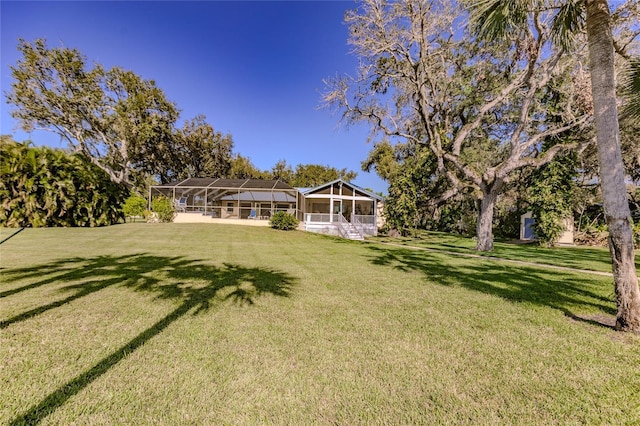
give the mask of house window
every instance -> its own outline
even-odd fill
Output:
[[[234,203],[232,202],[227,202],[227,213],[232,214],[234,213]]]

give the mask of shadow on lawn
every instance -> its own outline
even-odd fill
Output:
[[[20,314],[2,322],[3,328],[65,304],[110,286],[124,287],[135,291],[151,293],[162,299],[174,299],[180,302],[178,307],[118,349],[105,357],[94,366],[63,385],[11,422],[12,425],[37,424],[75,395],[135,350],[160,333],[171,324],[188,313],[195,315],[208,310],[213,303],[227,301],[251,306],[256,298],[266,294],[288,297],[296,279],[285,273],[265,268],[250,268],[226,263],[222,267],[210,266],[199,261],[177,257],[162,257],[140,254],[131,256],[102,256],[94,258],[78,258],[51,263],[31,268],[10,270],[2,277],[8,282],[19,280],[38,278],[36,282],[17,289],[0,293],[2,297],[50,284],[65,282],[75,282],[62,288],[61,292],[72,292],[68,297]]]
[[[389,248],[370,246],[373,255],[370,260],[373,264],[388,266],[404,271],[420,271],[432,282],[447,286],[456,286],[500,297],[509,301],[529,303],[558,309],[571,319],[609,328],[613,326],[609,321],[608,316],[615,316],[616,312],[613,296],[604,296],[595,284],[571,274],[544,270],[540,268],[516,266],[490,260],[482,261],[481,259],[465,262],[460,267],[448,262],[443,264],[439,259],[443,256],[421,251],[398,248]],[[584,310],[599,312],[596,316],[585,316],[574,313]]]

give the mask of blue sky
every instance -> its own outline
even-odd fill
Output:
[[[20,37],[30,41],[44,37],[50,47],[64,46],[78,49],[85,54],[89,62],[97,62],[106,67],[119,66],[133,71],[145,79],[152,79],[182,111],[181,118],[186,119],[203,113],[215,129],[233,136],[236,152],[249,157],[260,169],[269,169],[281,158],[294,166],[299,163],[327,164],[339,168],[345,167],[358,172],[355,184],[386,193],[386,184],[373,173],[361,172],[360,164],[372,146],[366,142],[368,130],[364,125],[347,128],[339,124],[339,115],[325,109],[318,109],[324,78],[343,73],[355,74],[357,63],[347,44],[348,29],[343,23],[344,12],[357,5],[351,1],[294,1],[104,2],[32,2],[3,0],[0,5],[2,105],[1,116],[1,134],[14,134],[18,141],[29,137],[17,129],[4,96],[11,84],[10,66],[18,60],[17,41]],[[31,136],[35,143],[61,146],[57,137],[48,133],[34,132]]]

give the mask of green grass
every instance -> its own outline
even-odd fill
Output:
[[[472,254],[551,265],[565,267],[611,273],[612,269],[608,248],[598,247],[585,247],[581,246],[573,247],[562,246],[550,248],[542,247],[536,243],[518,244],[498,241],[494,242],[494,252],[478,252],[474,250],[476,243],[473,239],[446,233],[422,231],[415,237],[407,237],[391,238],[383,236],[373,239],[376,241],[442,250],[451,252]],[[640,272],[640,260],[636,258],[636,267]]]
[[[28,229],[0,245],[0,424],[363,424],[640,424],[640,337],[617,333],[603,324],[615,316],[611,278],[380,245],[347,241],[307,233],[225,225],[133,223],[98,229]]]

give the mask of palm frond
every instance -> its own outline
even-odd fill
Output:
[[[640,57],[633,57],[629,63],[628,67],[624,73],[621,82],[621,95],[625,98],[626,103],[622,110],[621,115],[622,120],[631,118],[640,120]]]
[[[470,12],[470,23],[472,32],[476,34],[482,39],[489,40],[500,38],[522,26],[527,20],[527,15],[536,0],[470,0],[466,2]]]
[[[585,22],[585,8],[583,0],[566,0],[559,8],[557,13],[553,20],[552,27],[552,35],[554,44],[562,46],[566,50],[571,50],[575,42],[576,35],[584,30]]]

